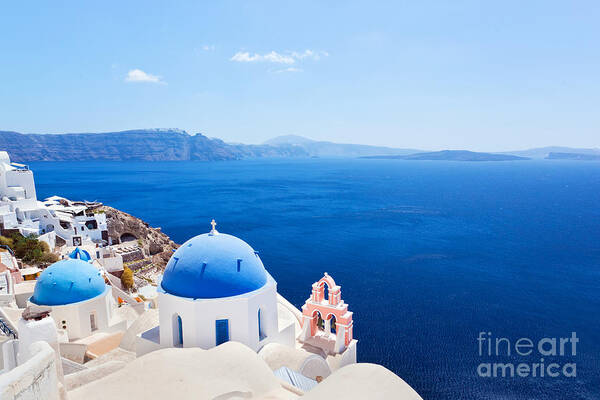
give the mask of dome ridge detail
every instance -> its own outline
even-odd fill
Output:
[[[53,306],[70,304],[88,300],[100,295],[104,293],[107,287],[103,278],[99,270],[89,263],[79,259],[65,259],[52,264],[42,272],[36,282],[33,295],[30,300],[35,304],[40,305]]]
[[[259,256],[246,242],[234,236],[217,232],[213,221],[213,228],[210,233],[203,234],[196,236],[182,244],[174,253],[166,266],[161,284],[162,289],[167,293],[177,296],[196,299],[219,298],[239,295],[251,292],[264,286],[267,281],[267,273]]]

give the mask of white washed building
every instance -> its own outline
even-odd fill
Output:
[[[51,197],[42,202],[37,199],[33,173],[27,166],[11,162],[7,152],[0,151],[0,232],[17,231],[26,236],[31,234],[38,235],[40,240],[47,242],[52,250],[55,246],[57,237],[65,241],[68,246],[77,246],[88,243],[102,244],[109,241],[105,214],[93,214],[92,208],[98,206],[98,203],[75,202],[56,196]]]
[[[95,332],[108,329],[116,306],[112,294],[111,287],[105,284],[105,280],[98,269],[91,264],[79,259],[67,259],[56,262],[42,272],[36,283],[33,295],[29,301],[34,305],[51,307],[51,316],[56,322],[58,330],[63,330],[68,336],[68,340],[72,341],[89,336]]]
[[[187,241],[174,253],[165,270],[162,281],[158,289],[159,325],[139,335],[136,345],[138,355],[164,347],[197,347],[208,349],[230,340],[240,342],[257,351],[268,343],[279,343],[290,346],[295,346],[294,323],[279,322],[277,300],[277,284],[265,268],[257,253],[245,242],[233,236],[217,232],[214,228],[210,233],[197,236]]]

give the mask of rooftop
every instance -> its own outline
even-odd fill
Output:
[[[161,286],[164,291],[173,295],[190,298],[217,298],[234,296],[251,292],[264,286],[267,281],[267,273],[257,253],[244,241],[231,235],[219,233],[214,229],[209,233],[196,236],[183,244],[172,256],[165,269]]]
[[[31,301],[35,304],[42,305],[62,305],[75,303],[91,299],[102,294],[109,289],[105,284],[104,279],[101,275],[99,270],[92,265],[84,261],[77,259],[67,259],[56,262],[44,270],[37,280]]]

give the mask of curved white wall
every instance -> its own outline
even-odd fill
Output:
[[[51,315],[55,321],[58,329],[63,329],[65,325],[69,340],[75,340],[89,336],[93,333],[91,325],[90,315],[95,314],[96,327],[98,331],[108,328],[112,313],[111,303],[114,303],[111,293],[111,287],[106,286],[104,293],[89,300],[71,304],[56,306],[48,306],[52,309]]]
[[[32,344],[27,351],[32,355],[26,362],[6,373],[0,375],[0,399],[27,400],[55,400],[59,399],[59,391],[56,360],[55,352],[48,343],[41,341]]]
[[[278,336],[277,301],[276,283],[272,277],[268,275],[266,284],[262,288],[246,294],[224,298],[210,299],[192,299],[175,296],[167,293],[159,287],[159,301],[160,343],[161,347],[172,347],[177,343],[178,331],[176,316],[180,316],[182,321],[183,341],[183,347],[199,347],[205,350],[216,346],[216,337],[215,320],[227,319],[229,328],[229,340],[243,343],[256,351],[271,339]],[[259,330],[258,313],[261,309],[261,329],[265,337],[259,341]]]

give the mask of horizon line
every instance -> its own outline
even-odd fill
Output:
[[[133,128],[131,129],[102,131],[64,132],[21,132],[14,130],[0,130],[0,132],[16,133],[22,135],[70,135],[93,134],[113,134],[126,132],[139,131],[174,132],[187,134],[189,136],[201,135],[211,139],[217,139],[229,144],[260,145],[273,145],[265,142],[282,137],[296,137],[308,140],[317,143],[329,143],[341,145],[351,145],[377,147],[381,147],[398,150],[414,150],[418,152],[453,151],[472,151],[477,152],[500,153],[518,152],[557,147],[562,147],[574,150],[593,150],[600,151],[600,146],[584,147],[577,145],[563,145],[559,144],[539,145],[519,149],[507,150],[471,150],[454,146],[442,147],[435,149],[425,147],[421,148],[412,147],[399,147],[392,145],[343,142],[321,139],[314,139],[306,136],[295,134],[286,134],[275,136],[259,143],[253,143],[233,141],[228,141],[215,136],[209,136],[201,131],[190,133],[185,129],[177,128]]]

